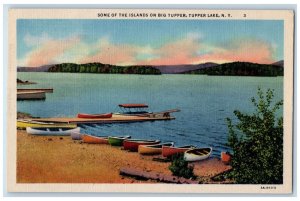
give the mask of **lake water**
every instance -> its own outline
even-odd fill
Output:
[[[46,101],[17,101],[17,107],[18,111],[30,113],[35,116],[44,117],[55,117],[74,116],[78,113],[95,113],[120,112],[117,105],[121,103],[147,103],[150,107],[150,111],[159,111],[177,108],[182,112],[172,114],[177,118],[175,120],[122,124],[82,125],[82,132],[89,133],[95,135],[130,135],[135,138],[159,139],[162,141],[174,141],[176,145],[181,145],[192,144],[199,147],[210,146],[213,148],[213,155],[218,157],[221,151],[230,150],[226,146],[228,132],[225,117],[234,118],[233,111],[237,109],[244,112],[253,112],[254,110],[250,100],[251,97],[256,96],[257,88],[260,87],[265,90],[270,88],[275,90],[275,100],[279,100],[283,99],[283,77],[236,77],[196,75],[129,75],[95,74],[51,73],[18,73],[18,78],[22,80],[29,80],[39,83],[34,85],[29,85],[17,86],[20,88],[54,88],[54,93],[46,93]]]

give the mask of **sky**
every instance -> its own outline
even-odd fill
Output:
[[[166,65],[197,64],[209,62],[222,63],[238,61],[261,63],[273,63],[283,59],[283,21],[277,20],[106,20],[82,19],[78,20],[60,19],[19,19],[17,22],[17,58],[18,66],[35,67],[51,64],[64,63],[81,63],[99,62],[107,64],[122,65]]]

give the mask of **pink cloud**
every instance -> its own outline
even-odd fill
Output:
[[[262,63],[271,63],[275,61],[273,57],[273,51],[274,51],[271,46],[271,45],[266,42],[258,40],[251,39],[245,40],[238,40],[234,42],[230,43],[228,43],[228,46],[223,48],[224,49],[217,49],[212,52],[208,54],[203,55],[199,57],[199,61],[204,61],[206,62],[211,61],[219,63],[237,61],[247,62]]]
[[[209,62],[223,63],[227,62],[240,61],[260,63],[270,63],[274,62],[273,54],[275,50],[274,46],[264,41],[253,39],[240,39],[217,46],[213,46],[208,44],[197,35],[193,34],[189,34],[184,38],[175,40],[164,44],[155,48],[150,45],[143,46],[128,44],[114,44],[110,42],[108,38],[101,38],[97,44],[89,44],[82,41],[78,37],[74,37],[64,40],[56,40],[45,37],[47,39],[37,45],[35,49],[28,54],[24,60],[25,65],[33,67],[49,64],[65,62],[84,63],[99,62],[107,64],[122,65],[166,65],[195,64]],[[33,40],[29,40],[31,45]]]
[[[155,55],[159,56],[155,58],[147,61],[147,62],[140,61],[139,64],[156,65],[168,65],[185,64],[192,63],[196,58],[197,60],[197,52],[201,46],[201,44],[199,43],[197,38],[193,37],[189,37],[184,39],[168,43],[158,48],[153,51]]]
[[[197,59],[196,54],[200,47],[200,43],[198,41],[199,37],[195,37],[194,35],[188,35],[187,38],[167,43],[157,48],[153,48],[150,46],[141,46],[125,44],[114,44],[110,43],[107,39],[100,40],[98,47],[96,47],[97,50],[95,54],[87,56],[80,61],[80,63],[98,62],[110,64],[116,64],[120,65],[124,64],[145,65],[159,65],[184,64],[189,63]],[[146,58],[142,59],[138,59],[139,54],[144,54]]]
[[[26,58],[26,65],[30,67],[37,67],[43,65],[51,64],[59,62],[55,59],[63,54],[72,47],[79,42],[79,38],[75,37],[77,38],[72,38],[65,40],[49,40],[40,45],[38,48],[29,53]]]
[[[92,55],[87,56],[82,59],[81,59],[80,63],[99,62],[107,64],[112,64],[114,65],[119,64],[123,64],[135,62],[135,57],[138,52],[139,47],[133,45],[125,44],[113,44],[108,41],[108,39],[101,39],[97,47],[95,47],[96,51],[96,53]]]
[[[173,41],[165,44],[158,48],[154,49],[152,51],[155,56],[153,59],[149,59],[145,61],[139,61],[138,64],[143,65],[167,65],[186,64],[193,63],[196,59],[197,61],[197,53],[201,45],[199,42],[200,37],[195,37],[195,35],[189,34],[188,34],[186,38]]]
[[[200,42],[192,38],[187,38],[182,40],[172,42],[165,45],[154,51],[159,55],[159,57],[145,62],[141,61],[140,64],[157,65],[165,65],[188,64],[192,64],[209,62],[213,62],[220,63],[238,61],[260,63],[271,63],[275,61],[273,57],[273,52],[274,50],[270,44],[266,42],[260,40],[250,39],[242,39],[227,43],[222,46],[209,47],[210,51],[207,53],[198,56],[198,52],[207,51],[208,45]]]

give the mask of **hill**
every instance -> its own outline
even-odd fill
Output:
[[[49,68],[53,66],[53,64],[49,65],[45,65],[38,67],[17,67],[17,72],[47,72]]]
[[[58,64],[51,66],[48,70],[48,72],[60,72],[81,73],[94,73],[115,74],[146,74],[159,75],[161,74],[160,70],[150,66],[118,66],[106,64],[98,63],[77,64],[71,63],[61,63],[63,64]]]
[[[209,63],[197,64],[193,65],[189,64],[183,65],[168,65],[152,66],[155,68],[160,70],[162,74],[182,74],[182,73],[190,71],[199,69],[204,68],[212,67],[218,65],[218,64],[210,62]]]
[[[272,64],[273,65],[277,66],[284,67],[284,60],[279,60],[281,61],[278,61]]]
[[[283,76],[283,67],[277,66],[278,65],[266,64],[261,64],[246,62],[233,62],[231,63],[226,63],[215,66],[212,67],[189,71],[184,73],[185,74],[196,74],[215,75],[236,76]]]
[[[177,65],[168,65],[152,66],[148,66],[144,65],[140,66],[124,66],[124,67],[128,68],[129,67],[135,68],[140,67],[148,68],[147,67],[158,69],[162,74],[172,74],[185,73],[183,72],[194,70],[203,68],[207,67],[211,67],[217,65],[219,65],[218,64],[210,62],[211,63],[197,64],[193,65],[189,64]],[[38,67],[17,67],[17,71],[20,72],[48,72],[48,71],[52,66],[56,66],[61,64],[53,64],[51,65],[45,65]],[[103,66],[104,64],[107,72],[107,68],[113,67],[116,69],[117,66],[106,64],[99,63],[99,66]],[[77,65],[79,64],[69,64],[72,65]],[[123,67],[123,66],[119,66],[117,67]],[[84,65],[85,64],[81,64],[79,65]],[[53,70],[52,68],[51,73]]]

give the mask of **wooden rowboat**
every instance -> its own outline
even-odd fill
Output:
[[[170,157],[175,154],[182,153],[183,153],[188,150],[191,149],[196,148],[196,147],[192,145],[189,145],[185,146],[178,147],[168,146],[163,146],[162,149],[162,156],[165,157]]]
[[[81,138],[82,134],[81,133],[73,132],[72,131],[71,136],[72,140],[82,140],[82,136]]]
[[[109,136],[108,139],[108,143],[112,146],[121,146],[123,145],[123,141],[127,139],[131,138],[131,136],[117,137],[113,136]]]
[[[108,144],[108,136],[94,136],[86,134],[82,134],[81,136],[82,140],[84,143],[93,144]]]
[[[150,145],[159,144],[160,142],[160,140],[149,140],[137,139],[134,139],[130,140],[124,140],[123,145],[124,149],[127,150],[131,151],[136,152],[138,151],[138,147],[141,145]]]
[[[19,119],[17,121],[17,128],[20,129],[26,129],[26,127],[37,128],[43,128],[41,127],[48,128],[58,128],[56,127],[65,128],[76,128],[77,126],[76,124],[58,123],[51,123],[35,121],[31,120]]]
[[[140,154],[147,155],[152,155],[161,154],[162,152],[162,148],[163,146],[167,146],[169,147],[174,146],[174,142],[169,142],[167,143],[158,144],[152,145],[141,145],[138,147],[138,151]]]
[[[184,153],[184,157],[185,161],[191,162],[204,160],[205,159],[209,158],[212,152],[212,148],[196,148],[198,149],[193,149],[189,150]]]
[[[67,136],[72,134],[70,133],[76,132],[80,133],[80,127],[74,128],[35,128],[27,127],[26,130],[28,134],[37,135],[55,136]]]
[[[81,118],[95,119],[98,118],[110,118],[112,117],[112,113],[98,114],[86,114],[80,113],[76,115],[78,116],[76,117]]]

